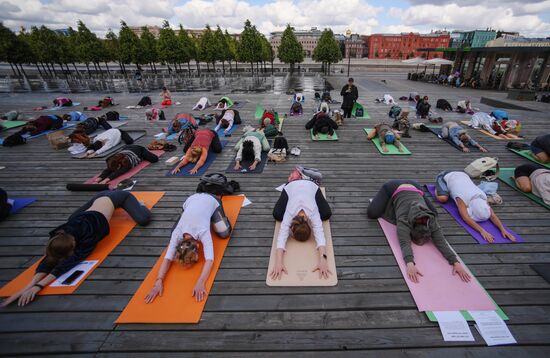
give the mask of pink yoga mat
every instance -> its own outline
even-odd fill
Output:
[[[452,267],[437,249],[432,241],[420,246],[411,243],[416,266],[423,275],[416,284],[408,278],[406,267],[398,240],[396,226],[382,219],[378,219],[379,223],[383,230],[405,280],[416,304],[420,312],[429,311],[488,310],[494,310],[498,308],[471,273],[472,280],[467,283],[462,281],[458,275],[452,275]]]
[[[114,179],[109,182],[109,188],[112,189],[116,188],[117,185],[124,180],[128,179],[132,177],[144,168],[151,164],[150,162],[143,160],[142,162],[132,169],[126,173]],[[100,175],[98,174],[93,177],[87,180],[84,184],[95,184],[94,180]],[[162,150],[153,150],[152,153],[156,155],[160,158],[165,152]]]
[[[483,229],[492,234],[495,239],[493,243],[489,243],[482,237],[480,233],[467,224],[462,218],[455,203],[451,198],[447,203],[439,203],[442,207],[446,209],[449,214],[475,239],[477,240],[479,244],[501,244],[520,243],[524,242],[523,238],[503,224],[504,228],[516,238],[516,242],[511,241],[503,237],[496,225],[489,220],[478,223]],[[427,188],[431,195],[435,198],[435,185],[429,184]]]

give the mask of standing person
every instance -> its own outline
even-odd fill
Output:
[[[161,105],[166,106],[170,106],[172,103],[172,99],[170,91],[164,86],[163,88],[162,86],[162,90],[159,95],[163,98],[162,99]]]
[[[344,118],[351,118],[351,114],[354,104],[358,98],[358,90],[354,83],[354,79],[349,77],[348,84],[343,87],[340,93],[343,98],[343,102],[341,108],[344,112]]]

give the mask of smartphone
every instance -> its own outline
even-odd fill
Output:
[[[69,285],[73,283],[77,278],[81,276],[84,272],[83,270],[78,270],[74,272],[61,283],[64,285]]]

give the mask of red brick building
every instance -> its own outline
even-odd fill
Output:
[[[418,52],[417,49],[422,48],[445,48],[449,47],[450,39],[450,34],[445,31],[438,31],[428,34],[411,33],[391,34],[375,34],[368,36],[367,42],[368,52],[368,58],[374,59],[378,58],[383,59],[406,59],[424,55],[425,57],[426,52]],[[429,59],[442,56],[442,52],[429,52]]]

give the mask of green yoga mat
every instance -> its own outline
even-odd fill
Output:
[[[395,145],[391,144],[387,144],[386,146],[388,150],[388,152],[383,152],[382,147],[378,136],[372,139],[372,140],[379,152],[384,155],[411,155],[412,153],[405,147],[403,143],[400,143],[402,147],[403,151],[404,152],[399,152],[399,151]],[[371,128],[363,128],[367,135],[368,135],[371,130],[374,130]]]
[[[352,116],[358,119],[370,119],[370,116],[366,110],[360,103],[356,102],[355,102],[351,112]],[[356,114],[357,109],[358,109],[361,108],[363,109],[363,116],[361,117],[357,117]]]
[[[499,171],[498,179],[533,201],[549,210],[550,210],[550,205],[548,205],[539,197],[531,193],[527,193],[520,191],[515,182],[512,178],[514,175],[514,168],[500,168],[500,173]]]
[[[2,121],[1,124],[4,128],[3,130],[7,130],[9,129],[18,127],[23,126],[28,122],[24,121]]]
[[[318,133],[318,135],[319,139],[315,139],[315,137],[312,130],[310,130],[311,138],[312,140],[317,141],[336,141],[338,140],[338,136],[336,131],[335,130],[333,136],[329,138],[328,134]]]
[[[547,168],[548,169],[550,169],[550,163],[547,163],[545,164],[538,161],[533,157],[530,154],[530,150],[519,150],[508,148],[511,151],[531,161]]]

